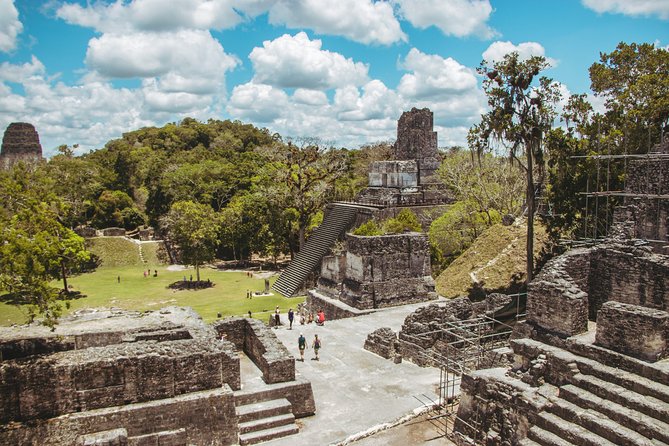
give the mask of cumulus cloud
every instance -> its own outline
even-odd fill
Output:
[[[245,84],[239,85],[234,88],[231,95],[228,106],[228,110],[233,116],[252,120],[256,122],[267,123],[281,116],[285,111],[288,105],[288,96],[283,90],[267,85],[250,82]]]
[[[284,25],[291,28],[310,28],[318,33],[325,34],[340,35],[362,43],[389,44],[408,39],[403,32],[390,4],[384,1],[360,0],[339,0],[335,2],[328,2],[326,8],[321,0],[279,0],[270,8],[269,15],[270,23]]]
[[[340,54],[321,49],[322,42],[318,40],[311,40],[303,31],[293,36],[286,34],[274,40],[263,42],[263,47],[257,47],[253,49],[249,56],[255,71],[254,81],[284,88],[326,89],[350,84],[359,85],[366,81],[368,69],[366,65],[346,58]]]
[[[498,34],[486,24],[493,10],[489,0],[450,0],[446,2],[439,0],[394,0],[403,16],[414,26],[422,29],[434,26],[440,29],[444,34],[459,37],[474,35],[484,38],[490,38]]]
[[[208,31],[192,30],[181,30],[174,33],[158,33],[106,34],[90,40],[86,58],[87,65],[103,76],[111,78],[125,78],[166,76],[161,81],[167,89],[172,91],[179,89],[186,92],[203,94],[215,91],[223,82],[223,73],[235,67],[238,62],[235,57],[226,54],[219,42],[211,36]]]
[[[168,8],[163,0],[134,0],[129,3],[118,1],[111,3],[98,1],[86,6],[76,3],[65,3],[56,10],[56,16],[71,24],[92,28],[100,32],[155,31],[173,31],[181,29],[222,29],[234,27],[241,22],[242,18],[234,9],[235,4],[234,0],[175,0],[170,2]]]
[[[401,79],[397,90],[406,98],[422,99],[447,94],[460,92],[476,88],[477,80],[473,70],[462,65],[450,57],[446,58],[436,55],[427,55],[412,47],[402,64],[403,68],[414,73],[405,74]]]
[[[15,49],[17,37],[23,30],[23,26],[19,18],[18,12],[12,0],[0,0],[0,51],[5,52],[9,52]]]
[[[618,13],[631,16],[656,16],[665,20],[669,19],[669,1],[665,0],[582,0],[583,5],[599,13]]]
[[[545,50],[543,46],[536,42],[525,42],[515,45],[509,41],[496,41],[491,44],[482,54],[483,59],[489,62],[495,62],[503,60],[505,55],[513,52],[517,52],[521,60],[536,56],[541,56],[545,57],[550,65],[554,67],[557,65],[557,60],[545,56]]]

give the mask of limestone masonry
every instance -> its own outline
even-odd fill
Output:
[[[315,408],[310,383],[295,379],[294,360],[274,335],[260,322],[243,319],[222,320],[209,327],[190,309],[171,307],[155,312],[143,313],[108,310],[85,311],[62,321],[54,333],[36,325],[23,328],[2,328],[0,334],[0,444],[69,445],[191,445],[213,445],[250,444],[254,433],[240,427],[253,413],[249,405],[279,399],[292,415],[288,423],[296,417],[314,414]],[[244,351],[259,367],[267,384],[280,384],[268,392],[242,392],[239,351]],[[297,427],[288,428],[284,432],[295,433]]]
[[[0,154],[0,168],[6,168],[19,161],[34,162],[42,159],[42,148],[39,139],[39,135],[31,123],[11,123],[4,132]]]

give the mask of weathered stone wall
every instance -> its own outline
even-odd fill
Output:
[[[373,187],[404,188],[418,186],[418,167],[416,161],[412,160],[398,161],[376,161],[371,164],[368,175],[368,186]]]
[[[387,327],[383,327],[374,331],[367,336],[364,346],[365,349],[382,357],[388,359],[394,359],[399,353],[399,341],[397,337],[397,334]]]
[[[7,168],[19,161],[31,162],[35,162],[42,159],[42,148],[39,139],[39,135],[32,124],[19,122],[9,124],[4,133],[2,143],[0,150],[0,168]]]
[[[654,254],[648,248],[617,244],[603,246],[594,250],[591,255],[591,269],[589,286],[590,314],[592,320],[604,302],[611,300],[664,310],[669,309],[669,256]]]
[[[125,236],[126,232],[124,228],[110,227],[112,228],[106,228],[102,230],[103,237],[104,236]]]
[[[225,385],[220,388],[178,396],[173,398],[88,411],[46,420],[36,420],[30,423],[17,423],[6,426],[0,431],[0,444],[59,446],[82,444],[84,438],[94,433],[117,429],[126,431],[127,444],[132,446],[149,445],[229,445],[236,444],[238,439],[237,420],[233,395],[229,387]]]
[[[355,313],[326,299],[319,294],[321,289],[316,290],[309,290],[307,293],[306,307],[315,312],[323,310],[327,320],[334,320],[358,316],[360,313]],[[332,299],[336,299],[338,297],[332,297]]]
[[[654,362],[669,357],[669,312],[617,302],[609,301],[604,304],[599,311],[596,333],[596,344],[646,361]]]
[[[409,233],[403,234],[373,237],[366,237],[347,234],[346,239],[348,250],[346,254],[346,276],[339,299],[346,304],[359,309],[379,308],[433,299],[437,296],[434,292],[434,283],[431,277],[428,240],[425,234]]]
[[[239,361],[228,343],[209,344],[196,340],[181,340],[168,342],[138,342],[58,352],[45,357],[35,357],[28,360],[9,360],[0,364],[0,400],[0,421],[4,422],[48,418],[68,413],[174,397],[181,394],[220,387],[224,384],[223,377],[235,388],[239,388]]]
[[[394,148],[394,158],[398,160],[415,160],[418,162],[419,176],[419,184],[423,184],[432,182],[432,178],[439,166],[440,161],[437,149],[437,134],[433,130],[433,114],[428,108],[420,109],[412,108],[412,110],[403,113],[398,121],[397,138]]]
[[[263,380],[268,384],[291,381],[295,381],[295,362],[294,358],[271,330],[259,320],[244,318],[230,318],[213,323],[214,329],[247,355],[263,373]]]

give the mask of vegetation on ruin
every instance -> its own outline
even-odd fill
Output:
[[[525,273],[526,221],[519,221],[519,224],[514,224],[507,226],[496,224],[486,230],[458,257],[436,278],[436,289],[439,294],[446,297],[469,296],[475,299],[481,297],[481,293],[502,292],[517,292],[524,289]],[[549,242],[545,227],[539,223],[536,227],[534,245],[534,261],[540,261]]]
[[[375,236],[401,233],[406,232],[422,232],[422,228],[419,220],[415,213],[409,209],[402,209],[396,217],[390,217],[379,222],[372,220],[367,221],[350,232],[354,235],[363,236]]]

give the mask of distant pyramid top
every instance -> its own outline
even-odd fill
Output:
[[[34,126],[29,123],[17,122],[19,123],[11,123],[6,129],[3,137],[0,155],[7,157],[13,156],[14,157],[42,158],[42,148],[39,140],[39,136]]]
[[[433,130],[433,112],[426,108],[421,109],[413,108],[407,112],[403,112],[398,122],[397,133],[397,140],[394,146],[394,158],[398,160],[409,160],[413,159],[418,160],[437,156],[437,134]]]

